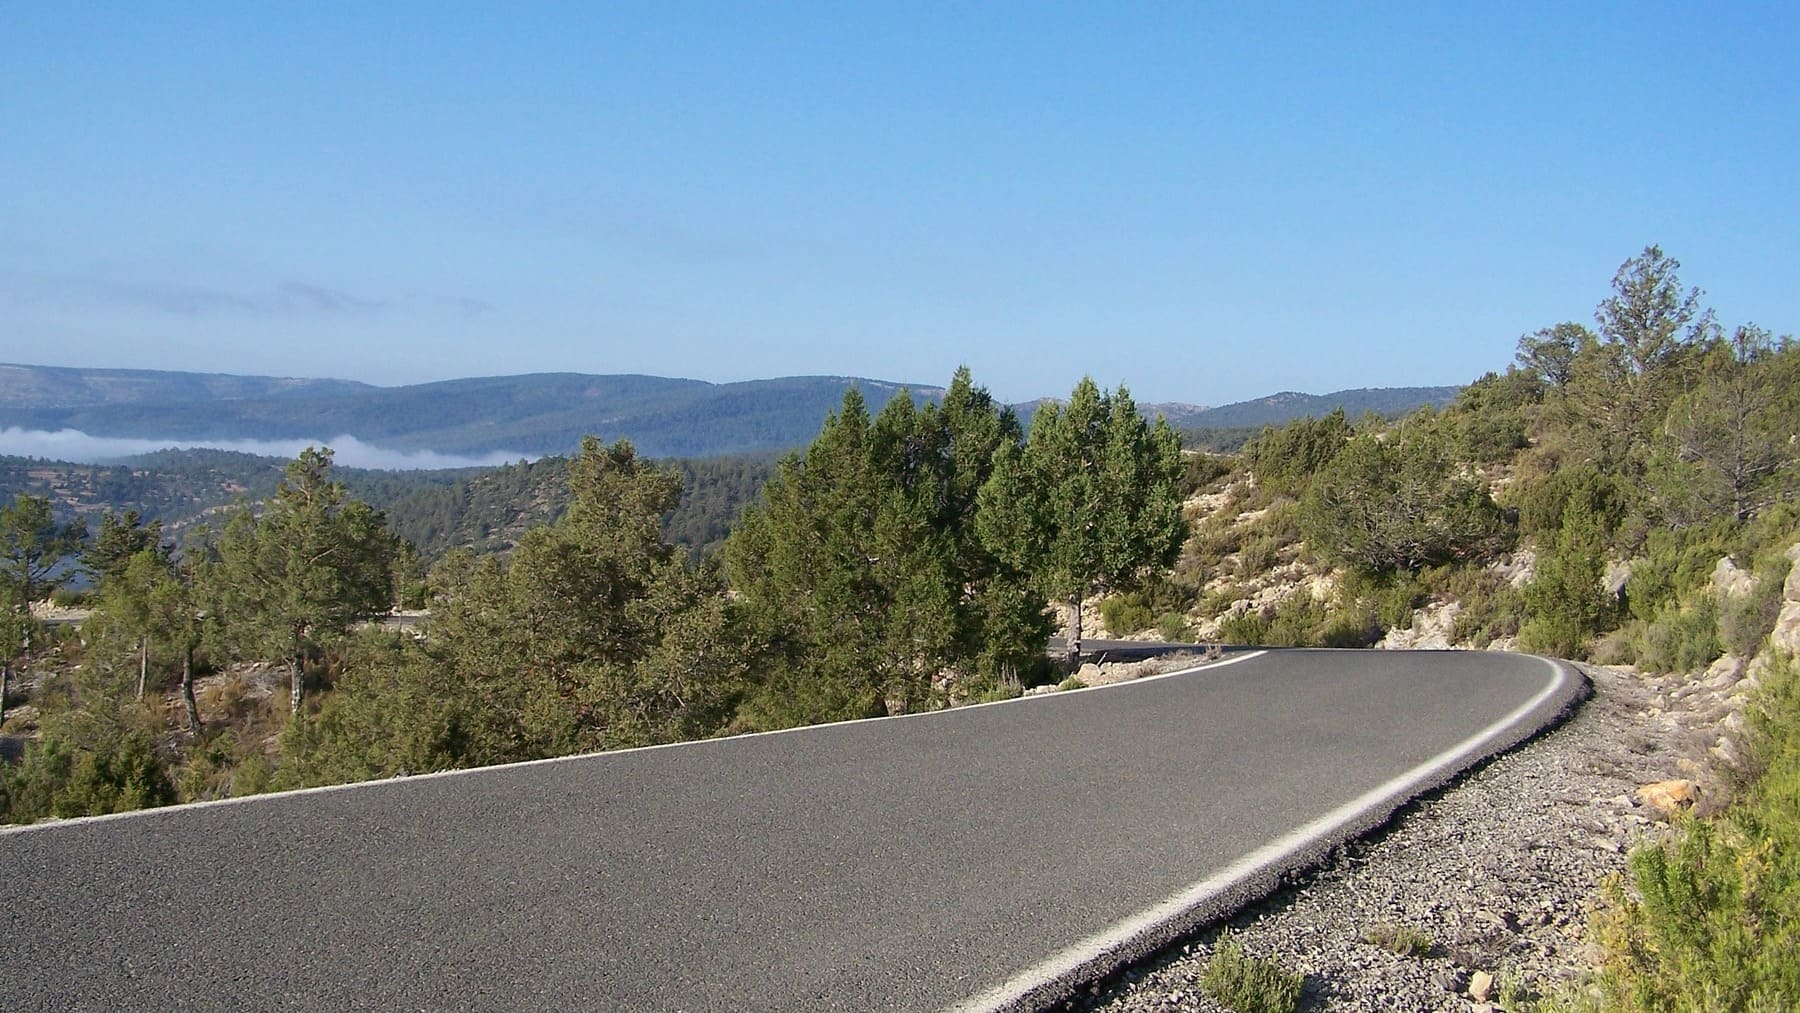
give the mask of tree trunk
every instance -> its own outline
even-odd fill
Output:
[[[290,716],[297,716],[301,708],[303,689],[303,669],[302,648],[299,636],[296,632],[290,663]]]
[[[147,675],[147,663],[148,657],[147,646],[148,640],[147,636],[140,636],[140,658],[139,675],[137,683],[136,694],[137,699],[141,701],[144,697],[146,691]]]
[[[198,734],[201,730],[201,723],[198,713],[194,690],[192,673],[193,665],[193,649],[190,645],[184,649],[181,685],[189,731]]]
[[[0,664],[0,724],[4,723],[5,718],[7,693],[10,688],[11,664]]]
[[[1082,647],[1082,613],[1083,597],[1078,593],[1070,595],[1071,616],[1068,633],[1065,655],[1065,662],[1073,668],[1079,661]]]

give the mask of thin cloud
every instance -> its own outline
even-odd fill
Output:
[[[39,280],[34,284],[11,281],[5,286],[31,302],[30,287],[60,294],[63,299],[94,304],[128,306],[172,315],[195,317],[222,314],[293,315],[312,314],[355,314],[376,312],[388,308],[386,302],[303,281],[285,281],[269,291],[240,291],[176,283],[127,281],[93,278],[55,278]]]
[[[479,455],[447,454],[429,450],[406,451],[376,446],[344,434],[332,439],[250,440],[129,438],[93,436],[77,430],[42,431],[8,427],[0,430],[0,455],[43,458],[76,463],[101,463],[161,450],[202,448],[232,451],[279,458],[294,458],[308,446],[329,446],[335,451],[335,463],[345,467],[378,470],[429,470],[499,466],[534,456],[505,450]]]
[[[387,307],[385,302],[360,298],[332,289],[307,283],[290,281],[282,284],[279,289],[279,299],[283,308],[341,313],[364,312],[379,310]]]

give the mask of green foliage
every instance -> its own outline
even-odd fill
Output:
[[[297,713],[301,704],[304,654],[342,636],[352,624],[387,610],[393,602],[393,562],[398,547],[379,514],[363,502],[349,499],[344,486],[331,477],[332,452],[309,447],[288,467],[284,478],[260,516],[247,508],[235,514],[218,545],[219,563],[214,571],[216,590],[232,642],[257,657],[285,659],[290,666],[290,709]]]
[[[52,815],[68,817],[107,814],[171,804],[175,801],[175,793],[161,762],[147,736],[141,732],[133,732],[103,749],[81,753],[73,766],[67,783],[56,792],[51,803]]]
[[[1529,446],[1527,411],[1542,400],[1542,388],[1535,376],[1510,368],[1505,374],[1488,373],[1464,389],[1443,418],[1450,429],[1457,458],[1476,464],[1493,464],[1507,461],[1519,450]]]
[[[50,501],[42,496],[18,495],[9,506],[0,509],[0,580],[16,589],[22,601],[29,603],[63,583],[68,577],[57,569],[67,559],[78,552],[87,535],[85,521],[79,519],[59,524],[53,515]]]
[[[1783,585],[1792,563],[1784,556],[1770,556],[1755,569],[1756,587],[1747,594],[1727,597],[1719,603],[1719,635],[1724,648],[1729,652],[1743,658],[1752,657],[1761,649],[1775,628],[1783,603]]]
[[[1236,938],[1226,935],[1219,940],[1200,980],[1201,989],[1208,997],[1238,1013],[1291,1013],[1298,1008],[1305,981],[1304,975],[1286,972],[1275,961],[1250,955]]]
[[[1314,475],[1336,458],[1352,435],[1352,429],[1342,408],[1322,417],[1297,419],[1280,427],[1268,427],[1245,446],[1243,455],[1259,485],[1273,492],[1297,496],[1304,492]]]
[[[157,553],[167,562],[171,550],[162,541],[162,522],[156,519],[145,523],[136,509],[130,509],[121,513],[107,512],[103,515],[100,530],[82,552],[82,567],[97,586],[104,586],[107,581],[121,576],[133,557],[144,552]]]
[[[1332,561],[1370,573],[1412,570],[1449,561],[1486,558],[1508,547],[1514,533],[1481,484],[1457,468],[1437,421],[1420,415],[1381,439],[1372,434],[1357,435],[1319,472],[1301,502],[1301,526],[1309,545]]]
[[[1642,628],[1635,639],[1636,664],[1649,671],[1667,673],[1689,673],[1701,671],[1725,651],[1719,637],[1719,608],[1714,595],[1698,595],[1686,606],[1672,604]]]
[[[1793,444],[1793,419],[1800,414],[1800,349],[1784,339],[1778,343],[1766,330],[1752,326],[1739,327],[1730,339],[1715,339],[1696,352],[1692,378],[1670,407],[1664,427],[1672,442],[1660,459],[1659,489],[1670,517],[1680,521],[1723,515],[1744,521],[1800,488],[1800,453]]]
[[[1104,395],[1089,377],[1081,380],[1066,405],[1046,405],[1036,412],[1026,444],[1003,443],[994,459],[993,472],[982,487],[975,519],[983,547],[1021,574],[1045,597],[1068,600],[1072,607],[1069,654],[1079,651],[1081,602],[1093,593],[1131,590],[1176,560],[1188,531],[1180,509],[1183,471],[1178,438],[1162,419],[1147,426],[1125,387]]]
[[[679,476],[640,459],[627,442],[604,447],[590,437],[569,465],[573,500],[557,524],[530,531],[508,561],[453,552],[432,574],[436,592],[424,659],[402,643],[383,647],[390,660],[368,662],[366,675],[347,678],[337,712],[321,712],[317,735],[331,754],[351,753],[342,763],[376,772],[489,763],[704,737],[724,726],[743,686],[743,655],[714,573],[694,568],[663,539],[659,521],[680,495]],[[422,701],[419,729],[371,755],[360,743],[375,741],[385,722],[405,720],[413,701]]]
[[[1576,359],[1582,350],[1597,344],[1598,339],[1590,329],[1580,323],[1566,322],[1520,337],[1516,357],[1518,372],[1543,389],[1559,390],[1565,387],[1573,375]]]
[[[157,718],[131,698],[127,677],[92,665],[42,684],[33,701],[40,709],[40,736],[27,746],[17,766],[0,763],[0,822],[28,822],[48,816],[69,817],[106,814],[172,803],[176,798],[174,787],[152,740]]]
[[[1173,643],[1187,642],[1192,635],[1192,630],[1186,616],[1179,613],[1170,612],[1162,615],[1157,621],[1157,631],[1163,641]]]
[[[1234,471],[1232,460],[1217,453],[1185,451],[1182,455],[1184,469],[1183,491],[1185,495],[1191,495],[1214,484]]]
[[[1016,421],[962,369],[940,403],[916,408],[909,398],[897,398],[871,423],[859,392],[853,389],[807,451],[782,463],[758,505],[747,511],[724,549],[725,563],[756,640],[769,647],[758,660],[761,683],[746,709],[754,726],[781,726],[916,710],[939,702],[941,680],[953,673],[1001,683],[1019,679],[1038,668],[1048,631],[1042,600],[1015,559],[1003,558],[976,537],[984,488],[1019,440]],[[1008,508],[1027,511],[1023,497],[1008,502]]]
[[[1056,688],[1059,692],[1063,692],[1088,688],[1087,683],[1075,676],[1068,676],[1058,683]]]
[[[1254,646],[1311,647],[1365,647],[1380,639],[1381,630],[1372,613],[1359,603],[1349,608],[1336,609],[1304,592],[1293,594],[1273,605],[1251,609],[1229,616],[1221,622],[1218,637],[1222,642]]]
[[[1363,938],[1365,942],[1401,956],[1422,957],[1428,956],[1434,948],[1434,942],[1430,933],[1416,927],[1394,922],[1381,922],[1369,927],[1364,933]]]
[[[1451,642],[1484,647],[1498,639],[1518,635],[1523,616],[1523,602],[1521,596],[1500,576],[1479,568],[1453,568],[1444,593],[1447,598],[1459,602],[1461,606],[1452,625],[1450,636]]]
[[[1759,775],[1720,818],[1684,820],[1668,842],[1643,846],[1630,855],[1630,880],[1614,883],[1596,925],[1604,954],[1598,983],[1610,1008],[1632,1011],[1776,1010],[1790,1008],[1800,995],[1800,922],[1792,914],[1800,908],[1800,674],[1791,658],[1781,658],[1766,671],[1753,713],[1751,751],[1760,769]]]
[[[1151,627],[1157,620],[1143,593],[1134,592],[1111,597],[1102,602],[1100,609],[1103,621],[1108,631],[1115,636],[1123,636]]]
[[[1519,626],[1519,647],[1526,651],[1557,657],[1577,657],[1585,650],[1586,643],[1597,633],[1610,626],[1617,608],[1603,584],[1605,531],[1604,517],[1594,508],[1592,499],[1583,495],[1571,495],[1560,504],[1556,514],[1560,527],[1539,553],[1535,575],[1523,591],[1524,614]]]

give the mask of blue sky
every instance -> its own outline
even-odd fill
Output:
[[[1797,5],[1599,4],[817,4],[6,4],[0,5],[0,361],[345,377],[383,384],[532,371],[639,372],[723,381],[818,372],[941,385],[959,363],[1008,400],[1065,393],[1082,374],[1129,385],[1140,400],[1222,403],[1277,391],[1464,382],[1508,362],[1520,333],[1591,314],[1619,263],[1653,242],[1677,257],[1727,325],[1753,320],[1781,334],[1800,329],[1800,85]]]

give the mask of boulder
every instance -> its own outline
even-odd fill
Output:
[[[1475,971],[1471,976],[1467,993],[1470,998],[1477,1003],[1486,1003],[1494,994],[1496,984],[1494,975],[1485,971]]]
[[[1637,789],[1635,795],[1642,803],[1668,816],[1690,809],[1698,801],[1699,791],[1695,782],[1685,779],[1678,779],[1648,784]]]
[[[1756,589],[1758,582],[1754,574],[1739,568],[1730,556],[1720,558],[1710,578],[1710,587],[1722,597],[1742,597],[1753,593]]]

